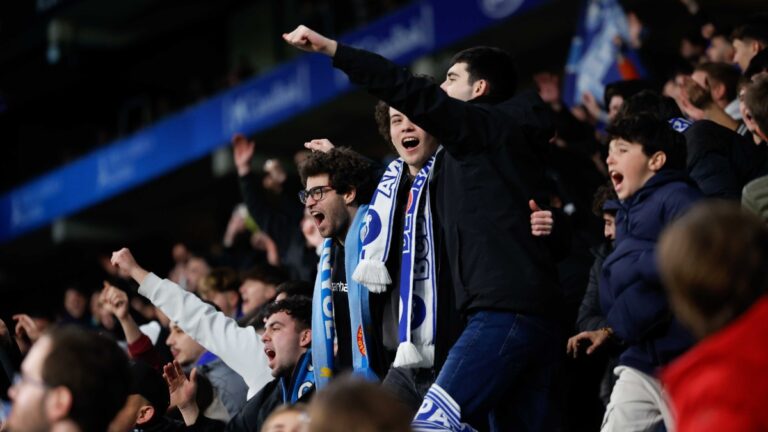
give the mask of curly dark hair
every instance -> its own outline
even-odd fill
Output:
[[[380,101],[375,105],[374,112],[374,116],[378,129],[379,133],[390,146],[392,145],[391,139],[390,128],[390,121],[389,110],[390,106],[384,101]]]
[[[356,189],[356,200],[357,204],[370,202],[378,180],[377,172],[370,161],[351,149],[343,147],[336,147],[327,152],[313,152],[300,168],[300,174],[303,185],[306,186],[307,177],[328,174],[330,184],[340,195]]]
[[[311,328],[312,312],[312,301],[307,297],[299,295],[288,297],[280,301],[274,302],[267,305],[263,312],[264,319],[267,319],[275,313],[284,312],[292,317],[297,323],[297,329],[301,330]]]

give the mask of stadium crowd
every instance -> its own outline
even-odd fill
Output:
[[[376,54],[340,43],[304,25],[282,36],[289,46],[331,57],[333,67],[380,101],[371,109],[382,138],[400,156],[386,165],[320,137],[296,146],[297,179],[277,159],[255,168],[258,144],[239,133],[231,141],[243,203],[233,211],[217,255],[178,243],[171,252],[175,265],[171,270],[143,268],[141,250],[118,249],[102,264],[109,275],[100,287],[68,288],[56,319],[21,310],[9,323],[0,322],[0,390],[9,397],[0,414],[0,430],[15,431],[529,431],[646,431],[767,430],[768,416],[762,406],[768,398],[767,350],[768,318],[768,15],[754,14],[731,29],[691,7],[691,21],[701,30],[680,42],[680,66],[665,75],[608,83],[602,101],[585,92],[580,105],[569,107],[561,95],[561,74],[536,73],[536,90],[519,89],[515,61],[507,51],[481,45],[455,53],[443,78],[416,75]],[[631,39],[615,41],[651,56],[653,39],[630,11]]]

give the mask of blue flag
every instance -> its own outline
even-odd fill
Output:
[[[645,78],[646,73],[640,62],[636,50],[628,46],[629,37],[629,27],[625,13],[617,0],[586,0],[581,13],[577,31],[573,38],[566,66],[563,93],[563,101],[570,107],[581,104],[582,93],[590,92],[597,101],[602,101],[605,85],[617,81]],[[616,39],[620,39],[623,43],[617,44]]]

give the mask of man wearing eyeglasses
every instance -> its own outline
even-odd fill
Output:
[[[388,366],[381,351],[381,332],[372,330],[376,323],[381,323],[384,303],[389,295],[368,293],[366,289],[353,281],[352,274],[357,264],[367,206],[375,188],[378,171],[373,168],[370,162],[358,154],[346,148],[333,148],[325,152],[317,151],[311,154],[300,168],[300,175],[306,189],[299,193],[299,198],[314,221],[324,240],[313,302],[313,362],[317,387],[321,389],[335,374],[345,371],[353,371],[358,374],[373,379],[384,377]]]
[[[61,431],[104,431],[124,404],[130,388],[130,374],[127,357],[115,343],[101,336],[73,327],[54,329],[40,338],[31,349],[21,366],[21,373],[17,375],[9,392],[13,405],[5,430],[14,432]]]

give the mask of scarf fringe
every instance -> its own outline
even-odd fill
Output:
[[[384,262],[376,260],[362,259],[358,264],[353,274],[353,279],[358,282],[366,286],[371,293],[382,293],[386,291],[386,285],[393,283],[387,270]]]
[[[434,364],[435,352],[435,348],[434,343],[430,345],[418,346],[418,349],[422,358],[422,362],[418,367],[432,367]]]
[[[411,342],[401,342],[398,347],[393,365],[397,367],[414,368],[419,366],[424,360],[417,347]]]

